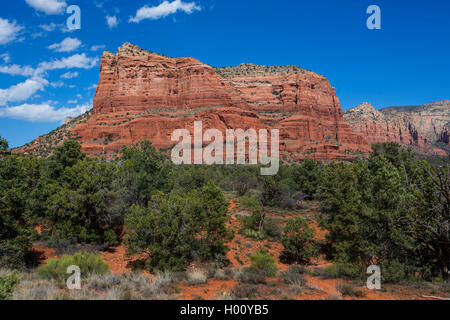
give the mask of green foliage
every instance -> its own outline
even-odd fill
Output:
[[[361,265],[356,264],[344,263],[336,263],[331,266],[325,268],[326,277],[332,278],[355,279],[362,279],[367,276]]]
[[[263,222],[263,218],[264,218],[262,214],[259,210],[255,210],[250,216],[246,217],[243,218],[243,228],[246,229],[255,230],[255,231],[259,230]]]
[[[248,268],[244,268],[237,278],[237,280],[244,283],[259,284],[266,284],[266,279],[267,275],[265,271],[263,270],[252,267]]]
[[[450,188],[450,178],[448,166],[433,169],[424,161],[414,161],[411,151],[402,149],[398,144],[389,143],[373,146],[374,152],[369,160],[353,164],[333,163],[323,168],[321,181],[317,197],[321,202],[322,211],[326,213],[321,224],[329,231],[327,238],[331,245],[333,257],[340,262],[360,265],[362,269],[372,264],[377,264],[385,267],[387,271],[386,278],[395,281],[418,274],[429,279],[439,275],[444,278],[448,277],[448,271],[450,267],[450,240],[448,231],[450,220],[450,200],[448,196]]]
[[[29,252],[32,230],[27,223],[29,215],[29,210],[28,205],[30,192],[34,188],[39,177],[39,173],[40,161],[33,158],[24,157],[16,155],[11,155],[0,159],[0,267],[15,269],[25,268]]]
[[[247,298],[251,299],[256,297],[259,293],[259,289],[256,285],[246,284],[239,284],[234,287],[233,294],[234,294],[236,298]]]
[[[299,286],[303,286],[306,282],[306,280],[304,274],[306,270],[303,266],[292,265],[294,266],[290,266],[288,271],[284,271],[280,273],[280,276],[286,284]]]
[[[232,236],[225,226],[228,204],[219,188],[211,183],[202,188],[194,190],[187,194],[159,194],[154,196],[147,207],[134,205],[124,219],[129,232],[127,240],[130,252],[136,253],[148,250],[150,257],[148,264],[150,270],[163,270],[182,271],[194,257],[194,251],[203,260],[214,260],[217,254],[226,254],[225,242]]]
[[[360,289],[350,284],[342,283],[336,286],[336,288],[343,296],[358,297],[364,297],[365,295],[365,293]]]
[[[2,137],[0,135],[0,153],[5,151],[8,150],[9,146],[8,141]]]
[[[7,300],[11,299],[14,289],[15,285],[19,282],[16,272],[12,272],[2,277],[0,277],[0,300]]]
[[[249,267],[259,270],[263,271],[269,277],[274,277],[277,273],[277,267],[275,261],[273,257],[266,249],[262,248],[261,247],[258,251],[251,255],[250,256],[251,266]]]
[[[262,240],[268,237],[275,238],[281,238],[281,226],[274,219],[270,217],[266,217],[266,215],[261,213],[259,210],[255,210],[250,216],[243,218],[242,228],[240,231],[244,236],[256,239],[258,240]]]
[[[284,229],[281,241],[284,247],[281,258],[284,262],[291,263],[296,262],[305,264],[310,262],[311,258],[316,255],[316,246],[313,240],[315,233],[313,229],[309,227],[308,223],[300,217],[288,220],[288,221]]]
[[[115,169],[114,165],[87,159],[77,161],[73,166],[66,167],[55,184],[46,186],[53,190],[47,194],[45,217],[43,224],[49,231],[50,236],[62,239],[68,239],[75,243],[98,243],[109,245],[116,243],[117,239],[113,229],[120,231],[123,218],[113,205],[116,193],[112,186],[114,177]]]
[[[72,265],[80,267],[81,277],[85,278],[91,275],[103,275],[110,272],[108,264],[102,259],[100,255],[96,255],[91,253],[77,253],[73,255],[64,255],[60,258],[55,258],[50,260],[38,269],[38,276],[47,279],[55,279],[59,281],[66,281],[71,274],[67,274],[67,268]]]
[[[260,207],[260,202],[256,199],[254,197],[243,196],[240,200],[243,206],[248,209],[256,209]]]
[[[313,197],[317,193],[317,189],[319,185],[321,175],[321,171],[323,166],[319,163],[312,159],[306,159],[298,164],[294,164],[292,168],[293,174],[293,178],[296,183],[298,187],[297,188],[307,195]]]

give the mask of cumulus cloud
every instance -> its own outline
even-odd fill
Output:
[[[53,106],[47,103],[40,104],[25,104],[17,106],[2,108],[0,108],[0,117],[4,117],[11,118],[18,120],[22,120],[32,122],[59,122],[63,120],[68,117],[75,117],[84,113],[92,108],[92,105],[89,104],[79,105],[73,108],[68,108],[64,107],[57,109]]]
[[[177,11],[181,11],[190,14],[196,11],[200,11],[201,7],[194,2],[185,3],[181,0],[177,0],[170,2],[166,0],[157,6],[150,7],[146,6],[142,7],[138,9],[134,17],[130,17],[129,22],[139,23],[141,21],[145,19],[150,19],[155,20],[166,17],[171,14],[175,14]]]
[[[6,66],[0,66],[0,73],[7,74],[13,76],[14,76],[18,75],[27,77],[31,76],[35,73],[35,69],[29,66],[20,66],[16,64],[12,65]]]
[[[112,29],[118,25],[118,20],[116,16],[106,16],[106,22],[110,30],[111,29]]]
[[[63,79],[70,79],[75,78],[79,76],[79,73],[77,72],[68,72],[61,75],[62,80]]]
[[[58,14],[62,13],[64,9],[67,5],[65,1],[63,0],[25,0],[27,4],[36,10],[39,11],[43,12],[48,15]]]
[[[89,57],[84,53],[82,54],[77,54],[57,60],[49,61],[44,62],[40,63],[36,69],[30,66],[21,66],[16,64],[10,65],[4,65],[0,66],[0,73],[7,74],[12,76],[16,76],[18,75],[28,77],[35,77],[42,78],[43,73],[50,70],[79,68],[82,69],[90,69],[96,66],[99,60],[99,57]],[[70,80],[69,75],[73,78],[79,75],[78,72],[69,72],[60,77]]]
[[[11,42],[16,39],[19,34],[23,29],[23,27],[19,25],[16,24],[16,21],[12,21],[10,22],[9,20],[0,18],[0,45],[3,45],[8,43]]]
[[[48,85],[48,81],[44,79],[40,78],[31,78],[33,79],[28,79],[24,82],[12,86],[6,89],[0,89],[0,106],[3,106],[10,102],[17,102],[26,100],[35,94],[38,90],[44,90],[45,86]]]
[[[38,69],[39,72],[42,72],[50,70],[65,69],[77,68],[86,69],[90,69],[97,65],[98,61],[99,61],[98,57],[93,58],[87,57],[85,53],[81,54],[77,54],[67,57],[61,59],[55,60],[48,62],[43,62],[39,64]]]
[[[80,39],[67,37],[62,42],[53,44],[47,47],[48,49],[53,50],[57,52],[70,52],[75,50],[80,47],[82,43],[81,43]]]

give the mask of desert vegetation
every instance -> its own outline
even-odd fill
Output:
[[[76,141],[68,140],[47,159],[8,153],[7,140],[0,140],[0,299],[143,299],[212,298],[216,299],[275,298],[372,298],[364,287],[367,266],[375,264],[381,267],[383,284],[424,290],[429,296],[434,292],[447,297],[450,262],[450,178],[448,162],[432,166],[424,160],[417,160],[412,152],[392,143],[374,145],[370,158],[351,163],[339,162],[324,164],[309,160],[298,163],[282,163],[276,176],[262,177],[257,166],[175,166],[147,141],[121,150],[120,157],[108,160],[88,159]],[[83,287],[81,291],[68,291],[65,287],[67,265],[78,265],[82,271]],[[118,272],[110,257],[124,247],[126,263]],[[332,281],[332,291],[326,291],[322,281]],[[188,296],[184,292],[185,287],[196,288]],[[40,250],[47,254],[46,259],[39,255]]]

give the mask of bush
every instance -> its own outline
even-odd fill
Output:
[[[277,272],[277,267],[275,263],[275,261],[273,257],[266,249],[262,248],[259,249],[259,250],[250,256],[251,266],[251,268],[262,270],[268,277],[272,277],[276,276]]]
[[[360,289],[355,287],[355,286],[348,284],[341,283],[336,286],[336,288],[343,296],[358,297],[364,297],[365,295],[365,293]]]
[[[148,261],[147,268],[153,271],[184,271],[190,262],[196,257],[206,261],[213,261],[219,255],[225,256],[227,249],[224,243],[233,236],[226,227],[228,203],[220,189],[211,183],[200,189],[196,189],[187,194],[180,195],[173,193],[168,194],[160,193],[154,196],[146,207],[133,205],[124,220],[128,230],[128,236],[126,240],[130,253],[136,253],[149,252],[151,257]]]
[[[288,220],[282,236],[282,242],[284,249],[282,253],[281,260],[290,263],[296,262],[305,264],[309,263],[312,258],[317,255],[315,242],[313,240],[315,233],[313,229],[309,227],[308,223],[302,217],[297,217],[297,218]]]
[[[264,240],[266,237],[266,235],[264,231],[257,231],[250,229],[244,229],[240,232],[246,237],[251,238],[258,240]]]
[[[13,272],[2,277],[0,277],[0,300],[10,300],[14,291],[14,288],[18,281],[18,277],[17,277],[16,273]]]
[[[267,276],[265,271],[259,269],[253,268],[244,268],[241,273],[237,274],[236,280],[241,282],[253,284],[265,284],[266,282],[266,278]]]
[[[366,277],[365,272],[361,266],[357,264],[343,263],[337,263],[333,265],[324,269],[326,277],[331,278],[356,279],[362,279]]]
[[[257,209],[260,205],[259,201],[257,200],[253,197],[244,196],[241,198],[241,202],[244,207],[250,209]]]
[[[282,236],[282,232],[283,228],[282,229],[282,224],[275,219],[270,217],[266,217],[264,220],[263,226],[263,230],[268,237],[280,240]]]
[[[394,260],[389,263],[386,263],[381,266],[381,274],[384,282],[391,283],[397,283],[403,280],[407,277],[407,273],[405,271],[405,265],[399,262],[398,260]]]
[[[233,292],[234,296],[238,298],[247,298],[251,299],[256,297],[259,293],[259,288],[255,285],[245,284],[235,285]]]
[[[207,276],[202,272],[197,270],[195,271],[188,272],[187,276],[188,280],[187,281],[189,285],[196,285],[203,284],[207,283]]]
[[[280,272],[280,276],[286,284],[292,285],[300,287],[304,285],[306,281],[305,279],[304,272],[305,274],[305,269],[299,266],[290,266],[288,271]]]
[[[101,257],[101,256],[89,253],[77,253],[73,255],[65,255],[58,259],[57,258],[49,260],[45,265],[41,266],[38,270],[38,276],[43,278],[54,279],[61,281],[66,281],[70,274],[67,273],[67,268],[72,265],[78,266],[81,272],[81,276],[85,278],[93,274],[101,275],[109,273],[109,266]]]

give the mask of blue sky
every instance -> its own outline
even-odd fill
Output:
[[[450,1],[444,0],[317,0],[313,1],[293,0],[126,0],[16,0],[0,2],[0,135],[6,138],[12,146],[19,146],[59,126],[66,116],[79,114],[91,108],[98,76],[99,60],[103,50],[115,52],[122,43],[131,42],[143,48],[170,56],[192,56],[212,66],[226,66],[249,62],[272,65],[295,64],[326,76],[335,88],[344,110],[367,100],[377,108],[395,105],[415,105],[450,98]],[[367,7],[374,4],[381,8],[381,30],[370,30],[366,27]],[[70,15],[65,12],[69,5],[78,5],[81,10],[81,30],[67,31],[66,22]]]

